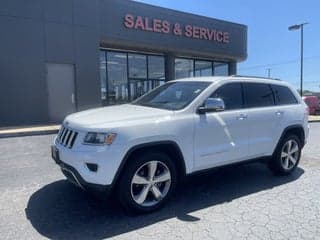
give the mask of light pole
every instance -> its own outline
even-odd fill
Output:
[[[308,24],[306,21],[305,23],[289,26],[288,29],[290,31],[299,30],[300,28],[301,32],[301,51],[300,68],[300,94],[302,97],[303,93],[303,29],[304,25]]]
[[[272,77],[271,76],[271,68],[268,68],[266,69],[268,74],[268,78]]]

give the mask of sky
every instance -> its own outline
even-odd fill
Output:
[[[159,0],[138,0],[141,2],[210,17],[229,21],[244,24],[248,26],[248,58],[244,61],[238,64],[238,74],[258,76],[268,76],[267,68],[270,68],[271,77],[276,78],[290,82],[298,89],[300,85],[300,30],[294,31],[288,31],[288,26],[306,22],[310,23],[304,27],[304,90],[310,90],[320,92],[320,75],[318,70],[320,70],[320,0],[271,0],[267,1],[247,0]]]

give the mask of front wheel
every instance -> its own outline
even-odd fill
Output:
[[[301,154],[302,147],[300,139],[295,135],[291,134],[293,135],[288,135],[282,140],[277,148],[277,149],[272,158],[269,162],[269,168],[276,174],[283,175],[287,175],[293,172],[297,166],[299,162]]]
[[[161,207],[169,198],[176,186],[177,182],[177,173],[175,165],[172,161],[166,154],[159,152],[147,152],[128,160],[131,161],[126,165],[123,173],[120,179],[118,189],[118,196],[121,203],[125,209],[131,212],[151,212]]]

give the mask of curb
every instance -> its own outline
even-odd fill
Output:
[[[0,139],[3,138],[19,137],[28,136],[37,136],[42,135],[57,134],[59,130],[54,129],[52,130],[48,130],[30,131],[23,132],[9,133],[0,133]]]
[[[310,120],[307,122],[312,123],[320,122],[320,120]]]

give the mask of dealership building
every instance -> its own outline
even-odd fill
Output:
[[[0,127],[9,126],[53,123],[60,122],[67,114],[85,109],[129,102],[155,87],[174,79],[196,76],[236,75],[237,62],[245,60],[247,56],[247,27],[241,24],[224,21],[126,0],[34,0],[30,1],[18,0],[0,1],[0,83]]]

